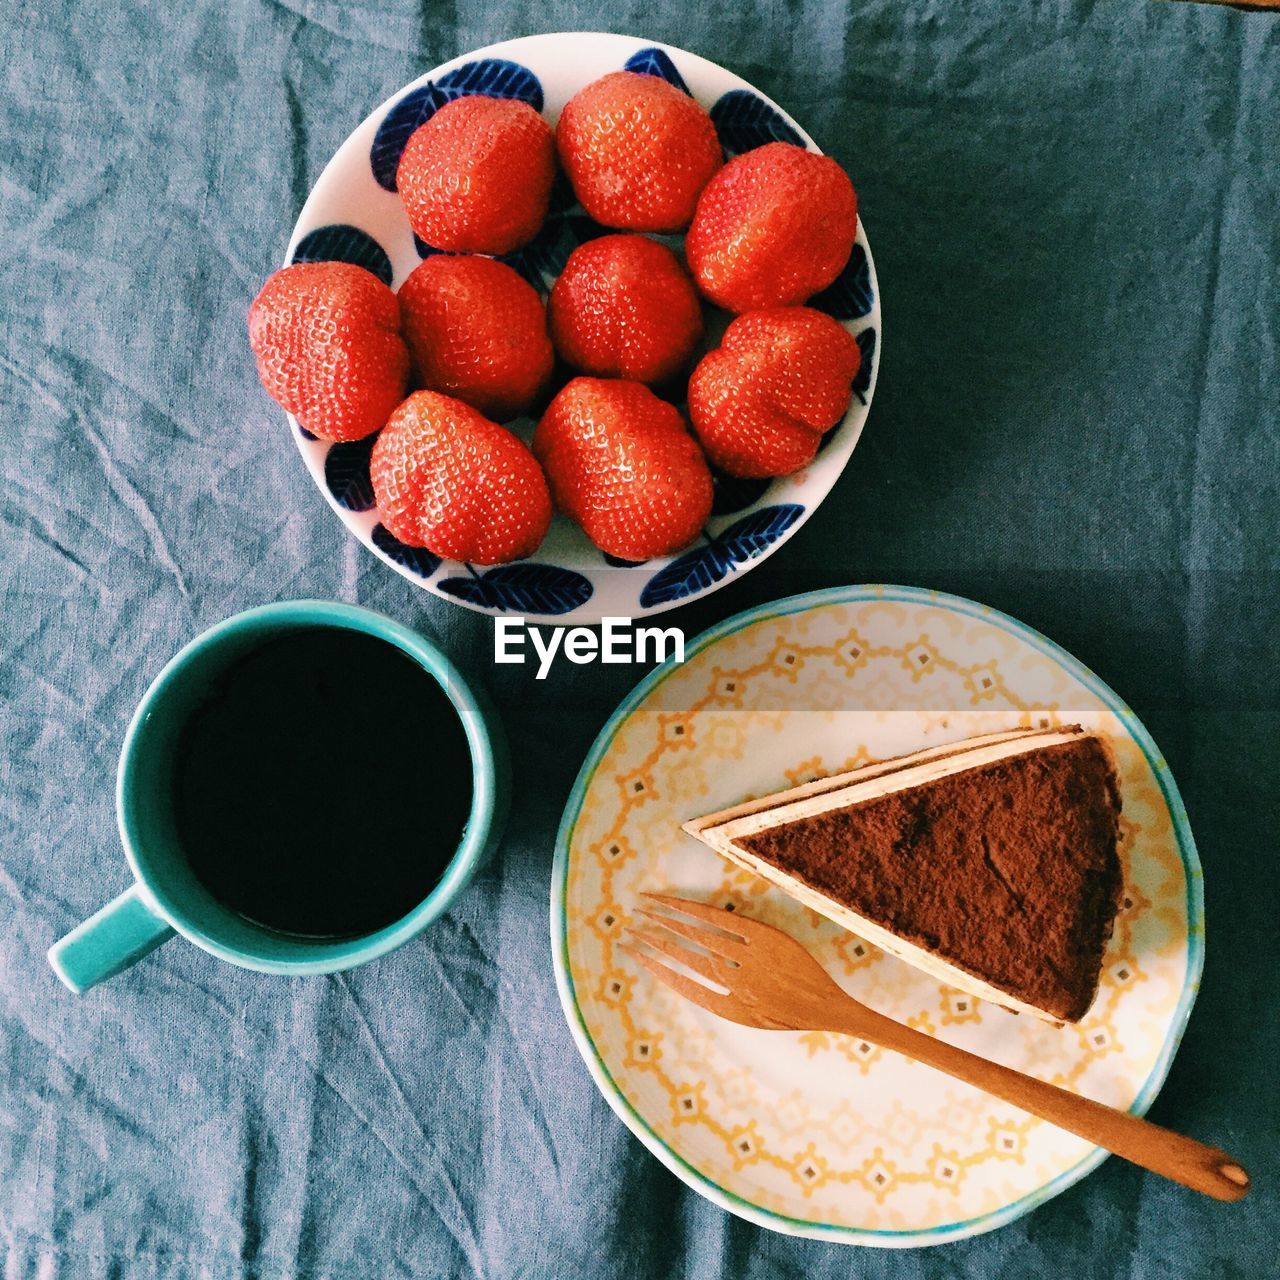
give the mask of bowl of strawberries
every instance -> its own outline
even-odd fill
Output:
[[[671,47],[613,34],[569,33],[516,39],[462,56],[422,76],[372,113],[336,152],[301,211],[283,267],[266,282],[249,311],[249,335],[264,388],[289,413],[295,443],[320,490],[353,535],[401,574],[439,595],[484,612],[576,624],[660,612],[716,589],[781,546],[839,479],[862,430],[876,381],[881,316],[874,269],[851,180],[777,105],[721,66]]]

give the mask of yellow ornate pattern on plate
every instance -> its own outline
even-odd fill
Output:
[[[650,980],[616,945],[640,892],[651,888],[707,899],[779,924],[810,946],[841,983],[872,1006],[924,1031],[1114,1105],[1130,1106],[1166,1057],[1181,1024],[1190,972],[1187,876],[1177,826],[1151,760],[1116,712],[1056,655],[1018,634],[1008,620],[915,593],[904,599],[875,598],[765,618],[722,637],[661,680],[620,724],[588,780],[568,841],[564,906],[565,956],[582,1025],[613,1084],[660,1143],[724,1193],[796,1223],[873,1233],[981,1230],[987,1217],[1024,1199],[1031,1203],[1093,1150],[1087,1144],[970,1088],[868,1043],[836,1035],[760,1032],[722,1022]],[[1080,1025],[1058,1028],[1011,1014],[942,985],[794,902],[680,832],[686,818],[822,774],[998,728],[1080,722],[1109,736],[1122,777],[1125,898],[1106,959],[1098,999]]]

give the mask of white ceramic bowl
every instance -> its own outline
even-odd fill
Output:
[[[835,285],[811,302],[839,318],[857,337],[864,355],[850,411],[829,434],[814,463],[795,475],[771,482],[718,479],[716,504],[701,541],[680,555],[633,566],[608,558],[574,524],[558,515],[540,550],[529,560],[487,569],[451,562],[398,542],[377,521],[367,467],[373,439],[334,446],[310,437],[293,422],[295,441],[319,489],[352,534],[405,577],[446,598],[492,614],[519,614],[534,620],[593,624],[605,616],[639,617],[673,607],[715,589],[780,547],[817,507],[843,471],[861,432],[875,386],[880,350],[880,294],[862,220],[850,264]],[[427,73],[376,109],[345,141],[323,172],[294,227],[286,261],[337,259],[359,263],[397,288],[429,249],[416,242],[394,187],[395,166],[410,134],[444,102],[471,92],[522,98],[554,124],[564,104],[579,88],[602,75],[625,67],[662,76],[685,89],[712,112],[727,152],[738,153],[779,138],[819,150],[793,119],[745,81],[699,56],[632,37],[593,32],[527,36],[468,53]],[[533,244],[506,258],[545,293],[574,245],[598,231],[570,196],[554,202],[547,225]],[[533,423],[519,420],[511,426],[527,439]]]

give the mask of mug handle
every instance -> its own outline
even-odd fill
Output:
[[[165,918],[149,903],[136,883],[56,942],[47,953],[49,963],[59,978],[72,992],[79,994],[130,966],[173,936],[174,931]]]

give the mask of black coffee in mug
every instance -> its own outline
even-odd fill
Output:
[[[400,648],[373,636],[346,628],[315,626],[276,635],[238,658],[221,674],[184,726],[177,744],[172,783],[177,834],[193,873],[216,899],[256,924],[289,934],[320,938],[351,937],[376,931],[400,919],[427,897],[449,865],[465,830],[472,799],[472,767],[468,741],[458,712],[433,676]]]

